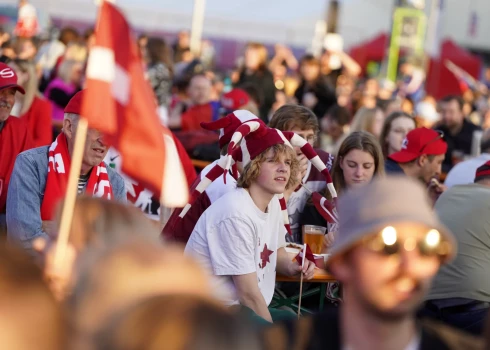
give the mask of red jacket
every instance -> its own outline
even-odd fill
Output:
[[[22,120],[18,118],[10,116],[4,123],[2,130],[0,132],[0,209],[0,213],[5,213],[8,187],[9,182],[16,158],[19,153],[20,153],[33,147],[26,123]]]
[[[29,132],[31,136],[34,147],[39,147],[49,145],[53,142],[52,117],[52,107],[50,102],[44,99],[35,96],[29,110],[20,118],[25,120],[27,124]]]

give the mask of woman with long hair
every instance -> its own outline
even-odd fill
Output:
[[[403,141],[407,134],[412,130],[416,128],[416,123],[414,118],[408,114],[400,111],[401,112],[395,112],[389,115],[384,122],[380,137],[380,142],[384,158],[386,159],[389,155],[401,150]]]
[[[385,172],[384,167],[384,160],[380,145],[377,139],[371,133],[364,131],[352,132],[343,142],[342,142],[332,168],[331,172],[333,183],[339,195],[349,188],[359,187],[368,184],[376,176],[384,176]],[[326,220],[317,212],[310,200],[304,211],[300,221],[300,225],[315,225],[328,227]],[[333,240],[332,235],[326,234],[327,241]],[[324,196],[331,199],[328,191],[325,191]],[[332,231],[332,226],[328,231]]]
[[[35,147],[49,145],[52,141],[53,136],[51,119],[52,115],[52,108],[50,102],[44,99],[38,89],[38,80],[34,63],[26,60],[15,59],[8,64],[16,73],[18,77],[18,84],[24,88],[26,94],[16,94],[16,101],[11,114],[17,116],[27,121],[29,131],[33,140]]]
[[[351,132],[360,131],[366,131],[372,134],[377,138],[380,136],[382,127],[384,122],[384,115],[381,109],[376,107],[374,108],[361,107],[356,113],[353,119],[351,126]]]

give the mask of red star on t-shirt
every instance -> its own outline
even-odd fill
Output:
[[[267,244],[265,244],[264,247],[263,251],[261,252],[260,257],[262,261],[259,265],[259,267],[263,269],[268,264],[266,263],[270,263],[269,257],[275,252],[273,251],[272,251],[267,248]]]

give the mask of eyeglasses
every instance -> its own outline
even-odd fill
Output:
[[[304,135],[298,134],[296,134],[306,140],[308,143],[313,144],[316,142],[317,138],[317,136],[315,135],[308,135],[305,139]]]
[[[423,154],[424,149],[431,144],[439,140],[444,138],[444,132],[440,130],[435,130],[438,134],[435,138],[430,141],[423,146],[422,147],[419,152],[419,154]]]
[[[417,239],[413,237],[408,237],[402,241],[398,236],[395,227],[389,226],[384,228],[381,232],[373,237],[369,237],[363,240],[363,246],[373,252],[386,256],[391,256],[400,253],[402,249],[408,252],[412,251],[418,247],[420,254],[425,257],[438,257],[442,259],[448,255],[450,251],[450,243],[443,239],[439,231],[432,229],[428,231],[423,239]]]

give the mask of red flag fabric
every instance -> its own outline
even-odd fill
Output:
[[[103,1],[100,8],[95,46],[91,49],[87,67],[86,89],[82,109],[82,116],[88,120],[89,127],[100,130],[105,136],[106,142],[117,149],[122,157],[122,172],[126,174],[154,193],[161,194],[161,202],[169,207],[183,207],[188,201],[188,187],[172,136],[168,128],[162,128],[157,113],[157,108],[152,89],[144,76],[144,65],[140,58],[136,41],[124,16],[115,6],[107,1]]]
[[[306,251],[305,255],[307,260],[311,260],[309,261],[315,262],[315,258],[308,244],[306,244]],[[302,265],[303,254],[303,250],[302,248],[295,258],[299,265]]]
[[[338,223],[338,219],[336,210],[333,204],[324,197],[319,194],[320,193],[314,192],[312,195],[312,200],[315,207],[320,214],[327,222],[332,223]]]
[[[325,268],[325,261],[323,256],[322,255],[318,255],[316,256],[312,253],[311,249],[307,243],[306,245],[306,259],[314,263],[318,268],[323,269]],[[301,249],[294,259],[297,261],[300,266],[302,265],[303,257],[303,249]]]

